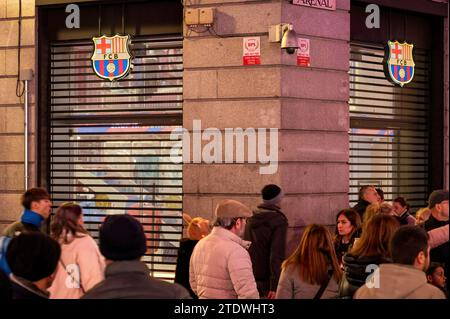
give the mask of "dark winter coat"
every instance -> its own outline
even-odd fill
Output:
[[[39,214],[29,209],[25,209],[21,216],[20,221],[17,221],[11,224],[3,231],[3,235],[12,238],[23,232],[37,232],[35,231],[45,232],[45,221],[43,217]]]
[[[343,256],[349,251],[350,251],[354,244],[355,240],[361,236],[361,229],[357,229],[352,235],[348,243],[343,243],[342,241],[342,237],[338,236],[335,238],[334,245],[335,250],[337,258],[339,263],[342,263]]]
[[[195,246],[198,242],[198,240],[192,240],[187,238],[183,238],[180,242],[180,246],[178,251],[178,255],[174,282],[180,284],[188,290],[192,298],[198,298],[192,290],[190,286],[189,275],[190,259]]]
[[[32,283],[25,279],[11,275],[11,281],[12,299],[27,299],[44,300],[49,298],[49,294],[44,292],[39,289]]]
[[[365,212],[366,208],[371,204],[369,202],[363,199],[360,199],[358,202],[352,209],[356,211],[360,215],[361,221],[363,220],[363,216]]]
[[[132,261],[116,261],[106,266],[105,275],[105,280],[96,285],[83,296],[82,299],[190,299],[190,295],[186,289],[180,285],[176,284],[172,284],[164,281],[152,278],[149,273],[149,270],[146,264],[137,260]]]
[[[365,284],[367,278],[375,269],[369,265],[377,266],[384,263],[391,263],[391,259],[379,256],[363,256],[359,257],[348,253],[344,255],[343,260],[344,273],[340,284],[339,291],[339,298],[351,299],[358,288]]]
[[[12,299],[12,290],[11,283],[7,275],[1,270],[0,271],[0,300],[7,300]]]
[[[248,219],[245,231],[244,238],[252,243],[249,248],[249,252],[252,262],[253,271],[260,296],[265,296],[270,291],[276,291],[281,271],[281,264],[285,258],[286,236],[288,225],[288,220],[278,206],[272,205],[261,204],[254,212],[253,216]]]

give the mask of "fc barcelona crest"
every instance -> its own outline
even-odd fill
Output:
[[[411,82],[414,76],[414,70],[415,64],[413,58],[413,44],[404,43],[400,43],[397,41],[389,41],[386,49],[384,65],[386,76],[389,76],[390,81],[403,87],[407,83]]]
[[[100,77],[112,81],[120,79],[127,75],[130,69],[130,62],[131,56],[129,52],[130,35],[122,36],[116,35],[112,37],[103,36],[101,37],[93,37],[94,47],[94,51],[91,58],[94,71]]]

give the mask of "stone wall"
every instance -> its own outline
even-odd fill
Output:
[[[278,171],[272,175],[260,175],[259,170],[260,164],[184,164],[184,211],[192,215],[213,218],[214,207],[221,199],[230,198],[240,200],[253,208],[259,201],[261,188],[268,183],[277,183],[285,190],[286,196],[282,206],[289,219],[288,250],[292,250],[299,240],[298,236],[305,225],[316,222],[331,225],[338,210],[348,205],[348,130],[349,126],[348,103],[349,86],[348,82],[350,23],[350,0],[338,0],[336,12],[297,6],[282,1],[185,1],[185,8],[213,7],[216,13],[215,32],[195,33],[185,27],[184,54],[184,127],[192,131],[192,120],[202,119],[202,128],[213,127],[223,130],[227,128],[277,128],[279,132],[279,156]],[[311,67],[305,68],[296,66],[296,57],[280,49],[280,43],[268,43],[269,25],[291,22],[299,36],[311,39]],[[246,36],[261,36],[261,65],[242,66],[242,39]]]
[[[0,0],[0,204],[0,231],[8,224],[18,218],[21,212],[20,197],[24,190],[24,113],[23,98],[16,97],[16,87],[18,75],[18,33],[19,0]],[[35,11],[34,0],[22,0],[22,21],[20,45],[20,69],[35,69]],[[29,141],[30,147],[29,151],[30,185],[34,185],[35,159],[35,117],[34,113],[35,107],[35,80],[30,82],[30,99],[29,120],[30,130]]]

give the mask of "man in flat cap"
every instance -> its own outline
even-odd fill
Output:
[[[430,218],[425,222],[424,226],[427,231],[429,231],[449,224],[449,205],[448,201],[449,197],[449,190],[434,190],[430,195],[428,201],[428,206],[431,212]],[[445,264],[445,276],[449,276],[449,243],[448,241],[430,250],[431,262],[437,262]]]
[[[248,250],[250,242],[242,240],[245,229],[246,219],[252,216],[251,210],[240,202],[233,200],[225,200],[218,204],[215,211],[215,218],[214,227],[210,234],[198,242],[193,252],[190,262],[190,284],[192,289],[200,299],[258,299],[259,295],[252,269],[252,265]]]

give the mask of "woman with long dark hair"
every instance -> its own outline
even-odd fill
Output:
[[[105,262],[94,239],[88,233],[83,224],[82,208],[77,203],[63,203],[57,210],[51,225],[51,237],[58,241],[61,246],[61,257],[56,270],[54,282],[49,290],[51,299],[77,299],[84,295],[85,292],[104,279]]]
[[[336,223],[334,243],[336,254],[339,262],[341,265],[343,255],[354,245],[355,239],[359,237],[360,233],[361,221],[360,215],[352,209],[342,209],[336,216]]]
[[[342,275],[334,249],[333,244],[332,236],[330,232],[325,226],[314,224],[307,226],[303,234],[299,245],[293,254],[284,261],[282,265],[282,270],[279,281],[276,294],[276,299],[324,299],[336,297],[338,290],[338,285]]]

